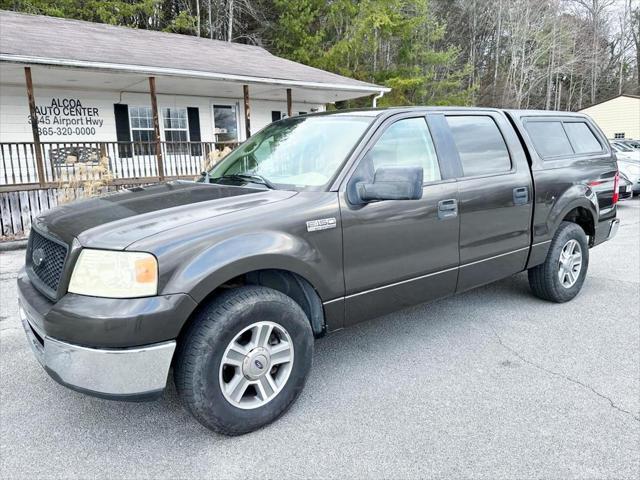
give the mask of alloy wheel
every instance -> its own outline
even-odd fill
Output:
[[[566,288],[570,288],[575,284],[579,277],[582,267],[582,251],[579,242],[574,239],[570,239],[562,248],[559,260],[558,278],[562,286]]]
[[[253,409],[261,407],[276,397],[286,384],[292,369],[294,358],[294,350],[293,343],[286,329],[277,323],[266,321],[261,321],[248,326],[236,335],[227,347],[223,355],[220,367],[219,376],[220,387],[226,400],[234,406],[244,409]]]

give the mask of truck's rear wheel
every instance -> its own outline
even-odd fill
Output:
[[[579,225],[571,222],[562,222],[552,241],[544,263],[528,270],[529,284],[534,294],[543,299],[560,303],[573,299],[581,289],[587,272],[589,257],[588,241],[584,231]]]
[[[255,430],[271,422],[283,414],[301,392],[311,365],[313,348],[313,336],[309,321],[300,306],[283,293],[265,287],[249,286],[225,292],[200,311],[179,345],[174,373],[177,390],[183,402],[196,419],[209,428],[227,435],[237,435]]]

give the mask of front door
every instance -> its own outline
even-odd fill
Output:
[[[347,189],[355,182],[372,177],[377,168],[389,166],[421,166],[424,172],[423,197],[419,200],[388,200],[359,205],[350,204],[346,191],[340,195],[343,232],[344,263],[346,296],[345,300],[347,325],[412,305],[453,293],[457,281],[459,220],[457,214],[457,182],[442,174],[442,158],[438,158],[431,133],[424,115],[397,119],[383,125],[347,185]]]

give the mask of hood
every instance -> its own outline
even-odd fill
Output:
[[[616,156],[619,161],[640,161],[640,151],[636,151],[632,152],[616,152]]]
[[[176,181],[144,187],[137,187],[90,199],[78,201],[58,207],[35,219],[34,223],[37,229],[59,238],[69,244],[76,238],[83,246],[110,249],[123,249],[132,243],[148,236],[204,219],[253,207],[289,198],[297,193],[289,191],[271,190]]]
[[[619,158],[618,163],[618,167],[619,171],[623,173],[628,177],[633,178],[640,174],[640,162],[630,161],[621,161]]]

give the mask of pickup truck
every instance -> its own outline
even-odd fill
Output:
[[[171,371],[181,400],[200,423],[223,434],[238,435],[260,428],[282,415],[301,392],[311,366],[315,338],[388,312],[462,292],[527,270],[532,294],[552,302],[569,302],[582,288],[589,262],[589,249],[614,236],[620,223],[616,216],[618,169],[607,138],[587,116],[573,113],[435,107],[343,111],[294,117],[273,123],[256,134],[195,181],[169,181],[59,206],[34,220],[26,253],[26,264],[18,279],[20,314],[28,340],[38,360],[55,381],[78,391],[110,399],[145,400],[161,396]]]

